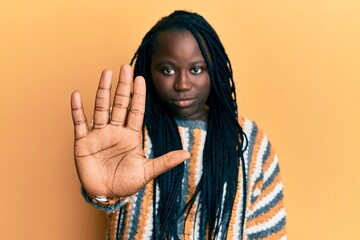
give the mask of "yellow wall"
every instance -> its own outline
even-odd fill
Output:
[[[92,112],[94,96],[100,71],[105,68],[113,69],[117,74],[120,64],[128,62],[145,32],[161,17],[177,9],[195,10],[205,16],[218,32],[232,60],[238,91],[240,110],[242,114],[256,120],[269,137],[278,153],[285,189],[285,200],[288,216],[288,230],[290,239],[360,239],[360,176],[359,172],[360,72],[360,0],[251,0],[229,1],[189,0],[93,1],[36,0],[28,1],[13,0],[0,2],[0,202],[0,239],[103,239],[105,226],[105,216],[84,203],[79,193],[79,185],[75,171],[72,153],[73,132],[68,99],[75,88],[81,91],[88,116]]]

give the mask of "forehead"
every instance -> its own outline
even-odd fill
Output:
[[[194,40],[196,41],[195,37],[193,35],[189,30],[185,29],[171,29],[169,30],[161,31],[157,34],[156,39],[156,44],[160,42],[162,42],[170,40],[181,40],[185,38],[189,38]]]
[[[170,31],[165,31],[158,33],[155,42],[153,52],[153,57],[156,57],[170,55],[168,56],[175,55],[181,57],[185,57],[186,56],[190,57],[192,55],[202,55],[199,45],[196,39],[192,33],[188,30],[168,30]]]

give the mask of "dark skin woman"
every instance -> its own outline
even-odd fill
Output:
[[[88,126],[79,91],[74,92],[71,97],[71,106],[75,132],[75,163],[85,199],[96,207],[108,212],[110,219],[109,239],[241,239],[245,236],[249,239],[285,239],[285,214],[282,202],[282,186],[278,173],[277,159],[266,137],[253,122],[238,116],[235,90],[230,61],[215,31],[199,14],[182,11],[177,11],[158,22],[145,36],[132,61],[135,65],[134,71],[130,65],[122,65],[113,102],[111,98],[112,73],[108,69],[102,72],[96,95],[92,126]]]

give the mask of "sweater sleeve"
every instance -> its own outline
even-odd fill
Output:
[[[87,203],[88,203],[98,209],[104,211],[109,214],[114,212],[118,210],[122,207],[128,202],[129,198],[126,198],[118,202],[111,206],[104,206],[97,203],[94,203],[91,198],[90,198],[82,187],[81,186],[81,191],[82,195]]]
[[[286,239],[286,214],[283,201],[283,186],[280,175],[279,163],[278,158],[266,135],[257,127],[255,123],[250,122],[251,127],[249,141],[249,150],[248,154],[249,164],[249,190],[247,200],[247,210],[245,228],[247,239]]]

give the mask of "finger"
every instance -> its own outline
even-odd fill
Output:
[[[126,119],[128,110],[128,108],[130,101],[131,87],[133,75],[131,66],[129,65],[123,65],[120,70],[119,78],[114,100],[111,118],[111,124],[115,125],[124,126],[125,124]]]
[[[131,100],[131,105],[130,110],[128,114],[127,125],[125,126],[135,131],[141,131],[142,129],[144,115],[145,109],[146,87],[144,78],[140,76],[137,76],[134,82],[134,93]]]
[[[99,83],[95,101],[94,117],[93,128],[95,129],[99,129],[104,127],[108,124],[109,120],[110,107],[111,91],[111,84],[112,72],[109,70],[104,70],[101,75],[101,77]]]
[[[175,167],[184,161],[190,158],[190,154],[188,151],[182,150],[176,150],[178,151],[173,151],[157,158],[152,160],[148,161],[146,166],[145,173],[148,178],[150,178],[146,180],[150,181],[165,172]]]
[[[78,91],[72,93],[71,98],[71,104],[72,116],[74,127],[75,136],[75,140],[82,138],[87,135],[89,131],[86,118],[82,104],[80,94]]]

